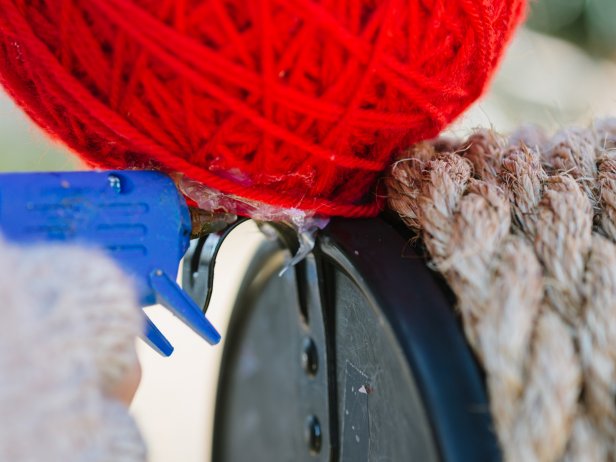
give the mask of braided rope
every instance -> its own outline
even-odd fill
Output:
[[[422,238],[435,269],[443,274],[456,296],[466,335],[485,371],[495,425],[506,461],[601,461],[616,458],[616,231],[616,121],[600,121],[591,129],[564,129],[548,140],[539,130],[526,128],[507,138],[486,130],[475,133],[464,143],[444,139],[416,145],[391,167],[391,174],[387,179],[390,206]]]

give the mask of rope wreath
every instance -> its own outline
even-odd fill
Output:
[[[467,338],[485,370],[495,428],[506,461],[548,461],[613,460],[616,456],[616,219],[616,120],[603,120],[590,129],[564,129],[549,139],[536,128],[524,128],[508,138],[487,130],[479,131],[463,142],[441,139],[416,145],[392,166],[387,182],[390,206],[422,238],[435,269],[442,273],[455,294]]]

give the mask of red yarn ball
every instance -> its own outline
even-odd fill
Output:
[[[39,125],[66,143],[93,166],[105,168],[154,168],[186,175],[222,192],[286,208],[298,208],[322,215],[363,216],[377,213],[372,186],[396,149],[434,136],[481,94],[526,6],[524,0],[5,0],[0,0],[0,79],[5,88]]]

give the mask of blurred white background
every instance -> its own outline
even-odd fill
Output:
[[[616,114],[616,0],[540,0],[534,2],[530,25],[535,30],[527,29],[520,32],[509,51],[490,92],[454,124],[450,131],[461,136],[474,127],[491,126],[498,130],[509,131],[521,124],[536,123],[551,131],[568,124],[588,125],[592,119]],[[139,349],[143,367],[143,379],[133,407],[150,449],[152,462],[208,462],[211,443],[212,417],[218,366],[223,345],[210,348],[160,307],[148,309],[150,315],[177,348],[170,359],[162,359],[141,344]],[[0,171],[40,170],[67,170],[80,168],[79,163],[65,152],[64,148],[48,140],[19,112],[5,95],[0,93]],[[225,326],[241,275],[260,238],[255,226],[246,223],[232,235],[223,247],[216,269],[215,289],[209,316],[225,337]]]

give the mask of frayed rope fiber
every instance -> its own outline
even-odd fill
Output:
[[[495,427],[507,462],[616,461],[616,120],[599,121],[591,129],[564,129],[551,138],[536,130],[522,130],[508,138],[489,131],[481,131],[462,142],[442,140],[417,144],[394,164],[387,180],[390,205],[422,239],[436,270],[443,274],[456,296],[466,335],[484,368]]]
[[[223,193],[286,208],[298,208],[322,215],[367,216],[378,213],[373,186],[396,148],[436,135],[482,93],[514,29],[524,15],[525,0],[0,0],[0,79],[5,88],[40,126],[67,144],[92,166],[107,168],[152,168],[181,173]]]

